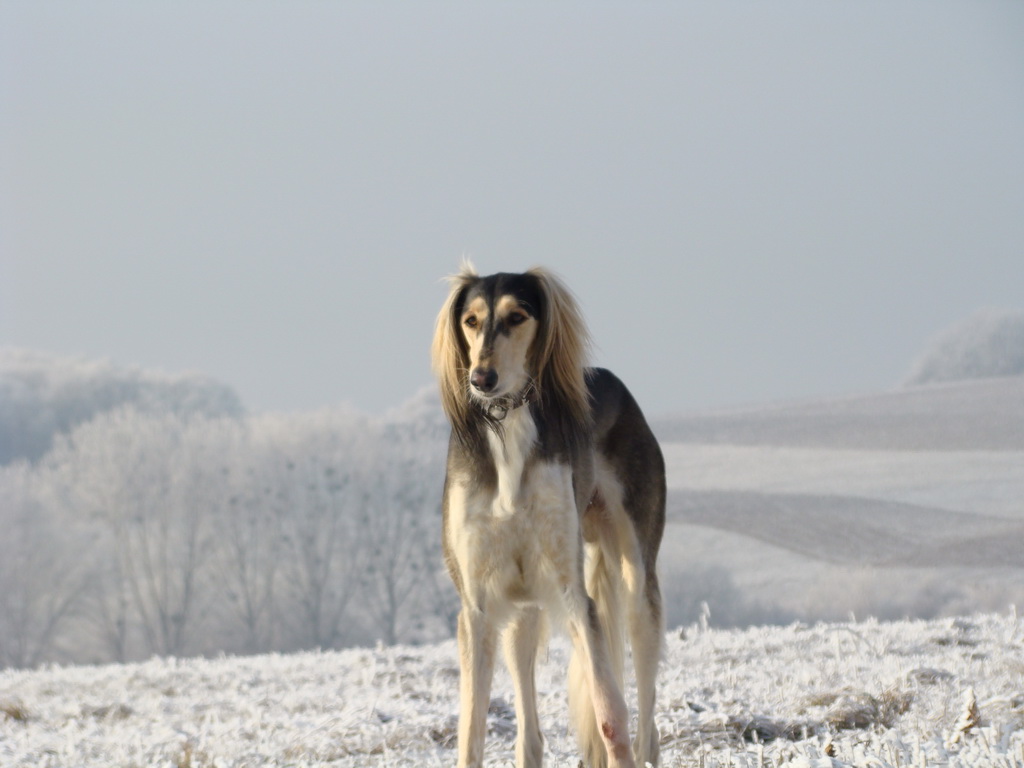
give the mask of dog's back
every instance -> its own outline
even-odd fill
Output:
[[[585,541],[587,591],[594,600],[604,629],[612,662],[621,687],[622,682],[624,633],[628,626],[636,674],[640,715],[633,749],[639,763],[658,764],[659,736],[653,721],[656,676],[663,635],[663,614],[656,563],[665,523],[666,482],[663,457],[659,446],[636,401],[622,382],[608,370],[593,367],[586,372],[592,407],[597,470],[594,494],[583,514],[583,532]],[[577,663],[571,667],[570,701],[580,739],[590,765],[602,765],[603,747],[592,712],[585,699],[586,689]]]
[[[607,369],[592,368],[587,370],[587,380],[592,406],[596,450],[614,470],[623,486],[623,505],[633,524],[648,572],[653,575],[665,524],[666,485],[664,462],[660,447],[636,401],[622,382]]]

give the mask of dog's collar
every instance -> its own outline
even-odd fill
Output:
[[[501,421],[506,417],[509,411],[516,409],[537,398],[536,391],[533,381],[531,379],[520,392],[515,395],[509,395],[486,402],[480,402],[481,407],[489,417],[496,421]]]

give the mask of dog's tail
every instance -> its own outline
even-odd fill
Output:
[[[608,663],[613,672],[619,691],[623,690],[625,643],[625,620],[620,569],[612,559],[615,548],[607,549],[608,542],[587,545],[586,588],[596,607],[608,655]],[[596,718],[585,659],[574,651],[570,660],[569,675],[569,705],[584,763],[591,768],[605,768],[607,761],[606,748]]]

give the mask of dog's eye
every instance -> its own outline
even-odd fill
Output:
[[[512,312],[508,317],[507,321],[508,325],[512,326],[516,326],[522,323],[527,319],[527,314],[520,312]]]
[[[478,321],[476,315],[470,315],[465,318],[464,322],[467,327],[472,328],[476,328]]]

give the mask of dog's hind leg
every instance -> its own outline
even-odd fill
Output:
[[[637,732],[633,745],[633,753],[637,764],[657,766],[660,748],[658,731],[654,719],[656,696],[656,681],[664,634],[660,591],[656,571],[653,567],[645,565],[633,528],[625,514],[616,514],[613,519],[616,525],[616,539],[624,556],[620,558],[622,581],[627,595],[628,621],[637,688],[638,718]]]
[[[480,768],[483,763],[486,722],[495,657],[496,637],[497,633],[492,621],[480,610],[464,605],[458,618],[458,640],[460,656],[460,710],[458,734],[458,768]]]
[[[538,768],[542,765],[543,741],[536,704],[535,673],[535,661],[543,630],[541,613],[538,607],[530,607],[522,610],[511,622],[504,634],[504,646],[506,661],[512,677],[515,690],[515,704],[517,723],[516,768]]]
[[[575,718],[582,751],[590,768],[634,768],[628,735],[629,718],[622,692],[615,679],[604,634],[601,628],[596,606],[580,585],[578,594],[571,595],[568,602],[570,635],[573,643],[573,657],[570,663],[570,705]]]
[[[644,588],[632,603],[630,614],[630,627],[634,666],[636,674],[638,702],[638,726],[634,746],[634,755],[639,766],[649,762],[653,767],[658,765],[660,746],[660,736],[654,720],[656,679],[662,644],[663,624],[660,592],[656,574],[650,573],[646,578]]]

